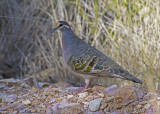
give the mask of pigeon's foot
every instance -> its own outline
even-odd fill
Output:
[[[84,92],[88,90],[88,86],[90,85],[90,81],[88,81],[84,87],[80,87],[75,89],[69,89],[70,92],[75,93],[80,93]]]
[[[87,89],[90,84],[90,80],[86,80],[88,81],[84,80],[86,81],[86,85],[83,87],[78,88],[77,90],[79,93],[87,91],[89,89]]]

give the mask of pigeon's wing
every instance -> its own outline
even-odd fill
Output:
[[[90,73],[95,74],[93,73],[98,74],[96,73],[102,74],[100,73],[105,72],[105,76],[107,74],[114,74],[115,70],[114,69],[121,69],[121,67],[119,65],[109,58],[102,53],[97,50],[95,50],[91,48],[82,48],[78,50],[73,54],[72,55],[68,61],[68,64],[72,69],[73,70],[84,73]],[[119,72],[116,70],[117,74]]]
[[[128,72],[126,71],[119,65],[111,59],[98,50],[93,47],[89,48],[89,47],[85,48],[81,48],[75,51],[69,59],[68,61],[68,65],[72,68],[71,69],[79,73],[90,75],[102,77],[107,77],[105,76],[111,77],[115,77],[130,80],[140,83],[141,83],[141,81],[132,75]]]

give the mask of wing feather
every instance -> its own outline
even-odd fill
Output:
[[[117,77],[115,76],[124,77],[127,73],[124,69],[111,59],[99,51],[91,48],[83,49],[85,48],[81,48],[75,52],[70,58],[68,61],[68,64],[72,69],[73,70],[79,73],[88,74],[105,77],[106,76]]]

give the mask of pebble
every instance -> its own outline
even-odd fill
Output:
[[[102,91],[105,93],[106,91],[108,95],[111,96],[115,95],[118,89],[118,86],[117,85],[113,85],[109,87],[108,87]]]
[[[150,106],[150,104],[147,104],[143,107],[146,109],[148,109]]]
[[[139,109],[143,106],[139,104],[137,106],[138,110]]]
[[[123,111],[112,112],[111,114],[129,114],[128,111],[125,110]]]
[[[67,95],[67,99],[73,98],[73,95]]]
[[[142,99],[145,95],[147,93],[143,92],[138,92],[137,95],[138,99]]]
[[[22,105],[23,104],[27,105],[31,103],[29,99],[22,101]]]
[[[92,91],[96,91],[100,92],[104,90],[105,88],[106,87],[98,86],[94,86],[92,89]]]
[[[84,109],[82,105],[78,103],[69,103],[67,104],[62,104],[58,106],[58,112],[56,113],[60,113],[65,114],[65,113],[71,114],[71,113],[75,114],[84,113]],[[66,112],[66,111],[67,111],[68,112]]]
[[[39,87],[45,87],[49,86],[49,83],[40,82],[38,83]]]
[[[102,103],[102,104],[100,108],[101,110],[102,108],[102,110],[106,108],[108,104],[106,102]]]
[[[97,111],[99,108],[101,103],[101,99],[96,99],[89,102],[89,110],[92,111]]]
[[[59,103],[62,104],[68,104],[68,100],[66,99],[61,99],[63,100]]]
[[[4,102],[8,102],[11,103],[17,100],[17,95],[13,94],[11,95],[4,96],[4,98],[2,98]]]
[[[23,82],[20,86],[24,88],[30,88],[30,86],[28,84],[24,83]]]
[[[107,97],[105,101],[107,103],[112,102],[114,100],[114,96],[110,96],[112,97]]]
[[[79,93],[78,95],[80,99],[83,98],[87,97],[88,96],[88,92],[82,92],[84,93]]]
[[[53,98],[48,102],[51,103],[55,102],[55,99]]]
[[[67,92],[69,90],[75,90],[79,88],[80,87],[68,87],[66,88]]]
[[[84,108],[87,109],[88,109],[89,103],[90,102],[84,102]]]
[[[96,112],[88,111],[84,114],[104,114],[100,112]]]
[[[104,97],[106,96],[102,93],[98,93],[98,94],[100,97]]]
[[[160,109],[155,109],[157,110],[153,109],[156,108],[152,106],[154,105],[151,105],[145,109],[148,109],[146,110],[146,114],[155,114],[156,110],[158,111]],[[158,112],[157,114],[159,114]]]
[[[63,108],[70,107],[77,106],[81,105],[78,103],[70,103],[66,104],[62,104],[57,107],[61,109]]]

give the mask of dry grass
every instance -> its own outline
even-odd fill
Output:
[[[58,20],[67,20],[71,25],[76,34],[90,44],[98,48],[133,74],[145,82],[144,87],[153,90],[158,87],[158,81],[160,77],[160,16],[159,1],[149,0],[148,1],[144,0],[139,1],[135,0],[129,2],[125,0],[121,1],[117,0],[96,0],[89,1],[85,0],[46,0],[48,1],[40,0],[34,0],[30,1],[26,0],[1,0],[0,3],[0,29],[0,55],[1,61],[5,61],[6,69],[2,64],[0,68],[0,73],[7,74],[5,77],[22,77],[27,76],[48,68],[55,68],[54,73],[48,79],[52,81],[64,80],[76,83],[83,80],[73,76],[70,79],[70,74],[63,68],[61,53],[61,33],[50,34],[50,31],[54,23]],[[98,84],[109,85],[115,83],[123,86],[125,84],[129,85],[130,82],[126,81],[122,85],[121,80],[114,79],[108,80],[110,79],[99,79]],[[8,69],[12,69],[16,73],[9,73]]]

